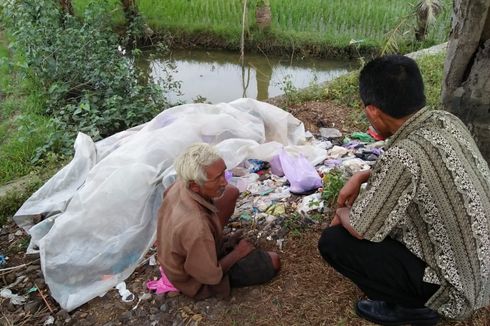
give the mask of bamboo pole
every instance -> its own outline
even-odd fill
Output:
[[[243,67],[244,64],[244,58],[245,38],[245,29],[247,13],[247,0],[244,0],[243,14],[242,19],[242,27],[241,40],[240,45],[241,51],[240,60]]]

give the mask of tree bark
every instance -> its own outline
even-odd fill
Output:
[[[133,0],[121,0],[122,5],[123,7],[123,11],[128,22],[132,21],[134,18],[137,12],[136,10],[135,1]]]
[[[256,23],[260,30],[264,30],[265,29],[270,28],[271,24],[272,17],[270,5],[264,4],[257,7],[255,15],[256,15]]]
[[[60,0],[60,5],[62,9],[62,11],[66,14],[68,14],[72,16],[74,15],[73,7],[71,1],[72,0]]]
[[[453,7],[454,11],[444,71],[444,78],[442,88],[442,101],[446,109],[459,117],[468,127],[486,160],[490,163],[490,14],[490,0],[454,0]]]

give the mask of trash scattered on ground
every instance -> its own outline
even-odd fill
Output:
[[[52,316],[50,316],[44,321],[43,326],[50,325],[54,324],[55,318]]]
[[[12,292],[9,288],[3,288],[0,292],[0,297],[8,299],[10,299],[10,302],[15,305],[19,305],[23,304],[26,300],[27,299],[23,296],[18,295],[13,293]]]
[[[5,255],[0,255],[0,266],[4,266],[8,263],[7,262],[8,257],[3,256]]]
[[[371,136],[366,133],[354,133],[342,139],[342,135],[338,130],[331,128],[322,128],[323,133],[315,138],[310,139],[311,143],[327,150],[327,158],[320,164],[309,170],[309,176],[315,175],[319,182],[309,189],[314,188],[312,194],[295,195],[287,173],[283,176],[285,172],[280,154],[276,155],[269,163],[256,160],[249,162],[244,162],[237,167],[231,170],[230,183],[238,187],[241,193],[237,203],[235,211],[225,232],[232,232],[240,229],[244,231],[244,236],[250,239],[273,241],[280,250],[284,249],[285,242],[284,236],[296,226],[318,224],[329,221],[332,214],[331,210],[336,196],[346,180],[355,173],[370,169],[377,159],[383,153],[384,141],[377,141]],[[286,169],[292,167],[296,173],[293,180],[302,182],[300,172],[305,168],[300,164],[288,162]],[[259,166],[263,170],[256,170]]]
[[[123,302],[132,302],[134,299],[134,294],[129,291],[126,287],[126,283],[124,282],[120,282],[114,287],[118,290]]]
[[[329,139],[342,137],[342,133],[337,129],[333,128],[320,128],[319,130],[321,137]]]
[[[179,292],[179,290],[174,287],[168,279],[166,275],[164,273],[162,268],[161,267],[159,268],[161,277],[157,280],[150,280],[146,282],[146,288],[150,290],[154,290],[156,294],[163,294],[169,292]]]

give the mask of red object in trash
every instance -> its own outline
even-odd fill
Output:
[[[385,138],[380,135],[376,132],[372,126],[371,125],[368,129],[367,133],[374,139],[377,141],[385,140]]]

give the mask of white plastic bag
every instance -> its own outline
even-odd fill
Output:
[[[284,173],[290,184],[290,192],[294,194],[303,194],[319,188],[322,186],[322,180],[312,164],[301,153],[299,156],[295,157],[289,154],[283,149],[279,154],[280,165]]]

